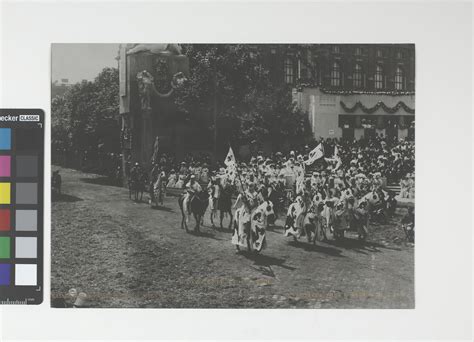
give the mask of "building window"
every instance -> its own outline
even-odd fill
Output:
[[[397,59],[402,59],[403,57],[403,55],[401,51],[397,51],[396,56]]]
[[[398,90],[403,90],[404,88],[404,77],[403,70],[399,67],[396,68],[395,77],[395,89]]]
[[[376,51],[376,57],[380,57],[379,58],[383,57],[383,55],[382,50],[378,49]]]
[[[375,89],[383,89],[384,82],[383,81],[384,76],[383,74],[383,70],[382,66],[378,65],[377,64],[374,78],[374,82]]]
[[[356,47],[355,54],[355,55],[360,56],[362,55],[362,48],[358,47],[357,49]]]
[[[332,67],[331,74],[331,86],[336,87],[342,86],[341,85],[341,69],[339,63],[335,62],[334,62]]]
[[[363,79],[362,68],[360,64],[356,64],[354,69],[353,76],[353,87],[356,88],[361,88],[363,84]]]
[[[333,54],[334,53],[340,53],[340,47],[336,45],[332,47]]]
[[[289,84],[293,84],[295,79],[294,71],[294,67],[293,62],[290,58],[286,58],[284,64],[284,69],[285,83]]]

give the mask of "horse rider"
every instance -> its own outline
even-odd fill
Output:
[[[199,183],[196,179],[195,175],[191,175],[189,181],[186,185],[186,193],[185,197],[183,201],[183,207],[189,215],[191,213],[190,211],[189,204],[194,195],[202,191],[202,189]]]
[[[215,173],[213,173],[207,187],[208,189],[210,201],[210,208],[211,212],[210,215],[211,221],[212,223],[213,216],[217,211],[218,202],[221,195],[221,192],[222,188],[220,184],[220,180]]]
[[[130,171],[130,178],[132,181],[136,181],[138,182],[140,178],[140,176],[142,172],[140,165],[138,162],[135,162],[135,163],[131,170]]]

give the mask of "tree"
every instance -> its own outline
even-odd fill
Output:
[[[194,45],[184,45],[184,50],[190,60],[190,77],[183,87],[176,92],[175,102],[179,110],[187,115],[191,120],[204,121],[211,131],[215,129],[215,122],[218,123],[218,131],[222,129],[219,124],[227,121],[232,123],[223,138],[228,141],[218,141],[219,145],[226,146],[225,142],[232,142],[240,145],[254,142],[261,143],[268,141],[277,148],[284,140],[304,140],[306,135],[310,132],[307,117],[292,103],[291,90],[285,85],[273,84],[269,76],[269,71],[261,64],[262,57],[258,49],[254,49],[251,45],[238,45],[224,44],[214,45],[200,44]],[[217,119],[210,115],[217,109]]]
[[[84,81],[73,85],[61,96],[57,96],[52,99],[52,143],[55,150],[63,150],[71,152],[78,152],[80,156],[86,151],[95,153],[99,143],[104,143],[109,151],[117,152],[120,150],[119,141],[120,132],[119,119],[118,86],[119,88],[118,72],[117,68],[106,68],[92,81]]]

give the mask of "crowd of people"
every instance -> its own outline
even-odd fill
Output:
[[[371,139],[362,139],[355,141],[351,141],[335,139],[322,139],[316,142],[311,146],[307,145],[284,154],[280,152],[270,153],[259,152],[245,160],[237,158],[237,167],[243,182],[269,185],[279,188],[292,189],[296,192],[297,185],[302,173],[305,180],[310,182],[312,187],[324,188],[326,193],[330,189],[339,190],[344,187],[361,188],[367,189],[389,184],[400,184],[402,197],[409,198],[414,198],[414,144],[406,140],[390,140],[382,136],[377,136]],[[194,156],[190,155],[180,162],[166,155],[162,155],[158,163],[166,175],[166,187],[183,189],[192,174],[199,183],[206,185],[214,178],[226,178],[226,167],[223,162],[212,167],[209,156],[204,155]],[[324,156],[311,165],[305,165],[310,151],[319,144],[323,144]]]
[[[190,156],[179,162],[163,153],[154,164],[148,179],[151,199],[158,188],[162,193],[169,189],[182,189],[187,195],[184,201],[186,207],[191,194],[199,191],[203,188],[209,190],[211,201],[211,209],[222,193],[232,193],[238,198],[237,202],[249,208],[248,214],[264,201],[270,200],[277,214],[285,211],[292,204],[300,201],[305,208],[309,208],[317,197],[335,204],[350,201],[357,203],[369,193],[374,193],[381,200],[384,207],[394,210],[395,194],[388,190],[385,185],[399,183],[401,187],[400,197],[414,199],[414,143],[406,140],[388,139],[382,135],[353,141],[334,139],[320,139],[311,146],[307,145],[291,150],[286,155],[280,152],[270,153],[258,152],[246,159],[235,158],[231,150],[232,168],[227,161],[212,166],[208,155]],[[138,163],[132,167],[132,172],[137,178],[140,173],[145,173]],[[309,160],[312,153],[319,148],[322,153],[316,160]],[[243,199],[247,200],[247,204],[242,204]]]
[[[375,194],[382,202],[382,206],[394,212],[395,194],[387,189],[386,184],[400,184],[400,198],[414,199],[415,156],[414,143],[405,139],[390,139],[380,135],[365,139],[351,141],[336,139],[320,139],[312,144],[296,147],[287,153],[278,152],[266,153],[259,151],[246,158],[235,157],[231,148],[225,160],[220,163],[212,163],[209,155],[189,155],[180,161],[169,155],[161,154],[153,161],[151,170],[147,170],[137,162],[132,163],[131,158],[125,162],[125,173],[130,187],[142,192],[149,190],[152,202],[159,193],[162,202],[162,197],[168,189],[179,189],[185,193],[184,208],[189,212],[188,204],[193,194],[200,192],[204,189],[209,193],[211,212],[217,209],[231,213],[231,197],[237,198],[233,207],[244,218],[250,220],[250,215],[263,204],[270,203],[275,214],[286,213],[287,218],[293,215],[295,226],[303,227],[303,219],[308,213],[315,212],[315,206],[323,202],[334,206],[334,214],[338,209],[352,217],[363,217],[365,199],[368,194]],[[299,234],[295,227],[290,227],[291,235]],[[119,160],[112,158],[103,158],[104,162]],[[242,236],[238,236],[237,241],[242,245]],[[118,165],[116,174],[123,174]],[[227,193],[225,202],[220,198]],[[110,170],[116,170],[114,165]]]

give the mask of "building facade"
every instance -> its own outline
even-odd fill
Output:
[[[288,84],[293,90],[293,97],[299,107],[307,113],[314,137],[356,139],[369,135],[380,134],[391,137],[414,139],[415,87],[415,48],[413,44],[313,44],[283,45],[260,45],[263,63],[267,66],[274,81]]]

